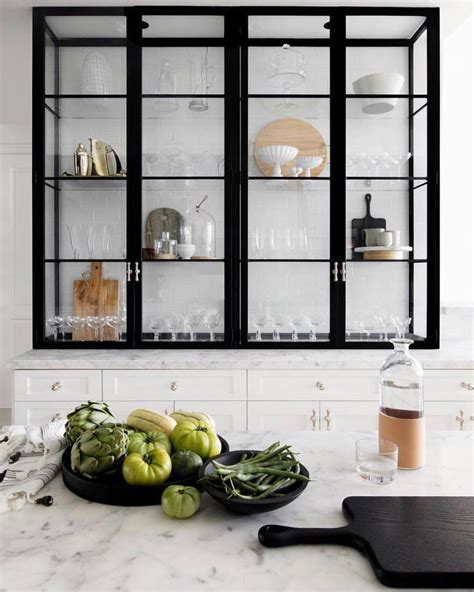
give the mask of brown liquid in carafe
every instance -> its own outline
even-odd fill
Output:
[[[425,461],[425,423],[422,411],[412,410],[397,409],[385,407],[381,407],[379,414],[379,439],[386,440],[396,443],[399,449],[398,458],[398,467],[402,469],[416,469],[422,467]]]

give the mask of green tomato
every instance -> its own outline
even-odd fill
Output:
[[[169,455],[165,450],[159,449],[155,449],[143,455],[137,453],[133,453],[126,457],[122,466],[122,473],[126,482],[131,485],[146,486],[156,486],[165,482],[170,476],[172,469],[172,463]]]
[[[152,450],[159,449],[163,449],[169,454],[171,454],[172,447],[168,437],[165,433],[157,431],[153,432],[134,432],[129,435],[129,439],[128,454],[137,453],[143,455]]]
[[[204,459],[217,455],[221,452],[221,442],[217,435],[211,426],[203,422],[194,423],[186,421],[177,425],[173,430],[170,436],[171,441],[175,450],[190,450],[194,452]]]
[[[164,491],[162,497],[161,502],[164,513],[171,518],[184,519],[189,518],[195,514],[200,508],[201,498],[199,491],[195,487],[175,485],[167,487]]]

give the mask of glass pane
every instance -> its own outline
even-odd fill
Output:
[[[324,15],[320,16],[300,15],[296,16],[284,15],[257,15],[248,17],[248,32],[250,38],[309,38],[320,39],[329,38],[329,28],[324,27],[329,21],[329,17]]]
[[[249,47],[248,54],[248,85],[250,94],[329,94],[329,48],[323,47],[291,47],[286,44],[281,47]],[[291,111],[281,111],[280,116],[292,116]]]
[[[249,145],[249,176],[260,176],[273,177],[277,176],[326,177],[330,175],[328,162],[329,152],[329,99],[304,99],[249,99],[249,127],[248,131]],[[280,109],[289,111],[291,106],[291,116],[281,118]]]
[[[212,256],[206,248],[214,246],[214,257],[221,260],[224,256],[224,181],[216,181],[187,179],[185,180],[148,180],[143,182],[142,200],[142,238],[143,260],[162,259],[158,243],[162,238],[162,232],[169,232],[171,240],[177,240],[177,257],[182,258]],[[196,215],[196,206],[199,206],[199,215]],[[199,205],[207,195],[205,202],[200,207]],[[202,216],[204,224],[199,224]]]
[[[89,263],[79,262],[45,263],[45,309],[44,313],[46,341],[75,341],[79,342],[98,341],[118,341],[126,339],[127,310],[126,291],[126,263],[117,263],[94,261]]]
[[[401,261],[359,261],[347,263],[346,296],[346,340],[351,341],[384,341],[394,337],[397,331],[396,324],[409,323],[409,263]]]
[[[153,48],[143,48],[143,71],[142,82],[144,94],[224,94],[224,47],[155,47]]]
[[[426,21],[425,17],[419,16],[412,16],[392,15],[388,16],[380,15],[363,15],[358,16],[348,16],[346,19],[346,34],[347,38],[358,38],[369,39],[373,38],[396,39],[410,39],[417,30]]]
[[[248,251],[250,259],[329,259],[329,182],[313,180],[277,181],[254,180],[249,182],[249,204],[248,208],[249,226],[249,238]]]
[[[427,173],[427,157],[428,153],[427,136],[427,115],[428,109],[426,106],[417,112],[416,110],[426,104],[425,99],[414,102],[414,109],[416,114],[413,117],[413,163],[414,175],[420,177],[426,177]]]
[[[167,99],[148,98],[143,100],[143,167],[144,175],[161,176],[223,176],[224,142],[224,99],[206,99],[208,108],[204,111],[194,111],[189,108],[190,99],[165,98]]]
[[[427,332],[427,299],[428,295],[427,288],[427,263],[418,263],[414,265],[414,305],[412,326],[413,338],[420,339],[426,338]]]
[[[249,330],[248,339],[254,342],[290,341],[296,343],[300,341],[310,342],[325,341],[329,339],[329,263],[263,262],[249,263],[249,313],[248,324]]]
[[[195,38],[200,37],[208,37],[215,38],[224,36],[224,17],[217,15],[193,15],[180,16],[176,15],[143,15],[143,21],[149,25],[143,31],[143,37],[158,37],[162,38],[179,37]]]
[[[428,225],[427,218],[428,196],[428,185],[426,184],[420,186],[414,190],[413,209],[413,219],[414,241],[413,247],[414,249],[414,259],[427,259],[427,231]]]
[[[157,261],[144,263],[142,276],[143,286],[142,338],[147,341],[223,341],[224,334],[224,263],[210,261]]]
[[[413,55],[414,77],[413,83],[414,87],[413,92],[416,94],[427,94],[427,32],[425,31],[416,41],[413,46]]]
[[[82,15],[80,16],[47,16],[46,22],[55,35],[60,39],[69,38],[126,38],[126,18],[122,16],[110,16]]]
[[[408,47],[348,47],[346,51],[346,60],[347,64],[346,75],[346,93],[351,94],[374,94],[381,95],[408,94]]]

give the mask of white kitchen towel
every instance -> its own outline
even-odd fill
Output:
[[[65,427],[65,420],[51,421],[43,426],[28,426],[16,425],[3,427],[0,436],[0,512],[21,509],[26,502],[34,503],[34,498],[43,487],[60,472],[62,451],[66,448]],[[19,452],[20,455],[17,461],[11,462]]]

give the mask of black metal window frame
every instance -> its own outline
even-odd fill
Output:
[[[409,151],[413,146],[413,118],[418,111],[414,112],[413,47],[420,35],[427,31],[427,88],[426,95],[427,129],[427,177],[419,180],[413,176],[413,159],[409,161],[408,186],[409,214],[409,236],[412,245],[414,233],[414,196],[417,188],[427,184],[427,258],[422,261],[414,260],[412,253],[405,263],[408,267],[409,312],[413,318],[414,302],[414,266],[421,261],[427,268],[427,287],[426,338],[415,342],[414,348],[426,349],[439,348],[440,271],[439,266],[439,177],[440,99],[439,9],[410,7],[238,7],[162,6],[158,7],[100,8],[60,7],[33,8],[33,344],[35,348],[164,348],[204,348],[313,349],[318,348],[377,349],[389,347],[387,343],[346,341],[346,283],[330,281],[330,320],[329,341],[309,342],[256,342],[248,339],[248,98],[248,47],[253,46],[281,46],[284,42],[296,46],[321,46],[329,48],[330,56],[330,158],[330,255],[327,261],[330,279],[332,264],[345,262],[346,179],[345,161],[346,149],[346,51],[348,47],[404,46],[408,48],[408,93],[397,97],[408,99],[409,112],[408,133]],[[142,172],[141,134],[142,130],[142,48],[162,46],[224,46],[225,64],[224,100],[225,110],[225,167],[224,172],[225,236],[224,249],[225,329],[224,340],[219,342],[153,342],[144,340],[142,332],[142,281],[127,283],[127,340],[122,342],[53,342],[45,339],[45,190],[48,186],[54,193],[55,305],[59,307],[59,279],[60,269],[58,235],[60,196],[58,180],[48,183],[45,179],[45,113],[46,109],[45,76],[45,34],[55,46],[56,75],[52,114],[59,114],[59,98],[72,95],[59,95],[59,48],[69,46],[125,46],[127,50],[127,180],[127,259],[120,262],[137,262],[142,271],[141,234],[135,230],[141,228]],[[329,35],[326,39],[248,38],[248,18],[255,15],[319,15],[328,17]],[[150,15],[223,15],[225,28],[223,38],[150,38],[142,36],[142,22]],[[96,38],[58,39],[45,23],[48,16],[124,16],[127,20],[127,33],[124,39]],[[415,16],[426,17],[422,27],[409,39],[346,39],[346,16]],[[55,157],[55,177],[59,177],[59,116],[54,135]]]

